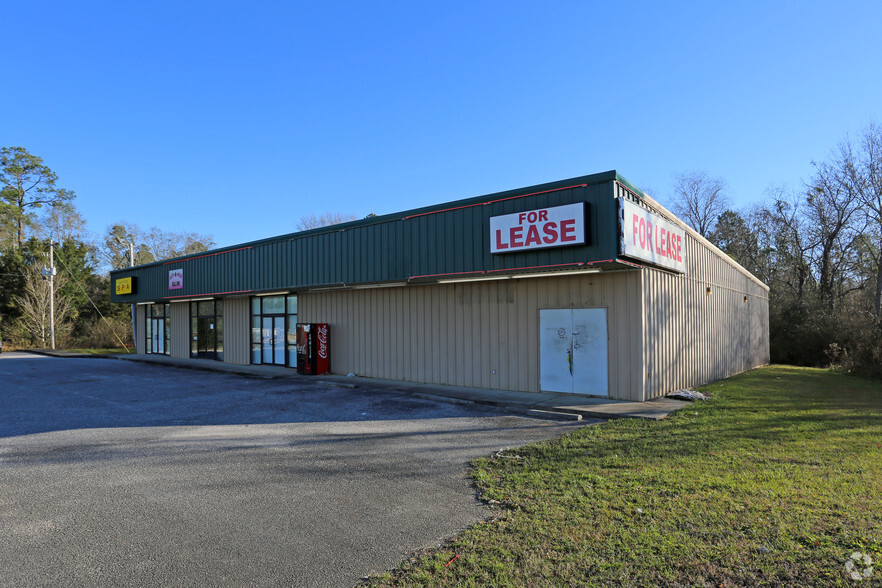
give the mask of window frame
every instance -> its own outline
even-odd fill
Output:
[[[286,293],[267,296],[251,296],[249,303],[249,323],[250,327],[249,344],[249,363],[253,365],[273,365],[296,368],[297,364],[296,351],[296,326],[298,318],[298,302],[296,293]],[[264,343],[263,322],[265,318],[283,318],[284,356],[284,364],[263,361],[266,350]],[[274,302],[279,298],[283,298],[282,310],[278,311],[273,308],[267,309],[267,300]]]

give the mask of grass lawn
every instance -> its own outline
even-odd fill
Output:
[[[135,353],[133,346],[128,349],[119,347],[121,348],[82,348],[68,349],[64,350],[67,351],[84,354],[97,355],[120,354]]]
[[[369,580],[369,585],[484,586],[810,586],[882,585],[882,411],[882,382],[813,369],[771,365],[701,388],[715,398],[689,406],[663,421],[619,420],[584,428],[560,438],[512,450],[474,463],[473,475],[483,499],[493,505],[496,515],[453,538],[448,544],[405,562],[397,571]],[[848,578],[844,565],[854,551],[871,555],[875,570],[861,582]]]

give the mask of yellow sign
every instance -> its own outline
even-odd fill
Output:
[[[115,285],[115,290],[117,295],[126,295],[134,293],[134,286],[132,277],[125,278],[121,278],[116,280]]]

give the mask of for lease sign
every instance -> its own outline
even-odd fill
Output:
[[[584,202],[566,205],[526,211],[512,214],[490,217],[490,241],[491,253],[503,253],[550,247],[584,244],[586,240]]]
[[[684,248],[686,239],[684,230],[659,216],[627,200],[619,199],[622,226],[621,241],[621,254],[684,273],[686,269]]]

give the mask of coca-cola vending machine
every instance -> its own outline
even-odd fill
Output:
[[[329,325],[325,323],[297,323],[296,328],[297,352],[297,370],[299,374],[316,375],[330,373],[330,352]]]

